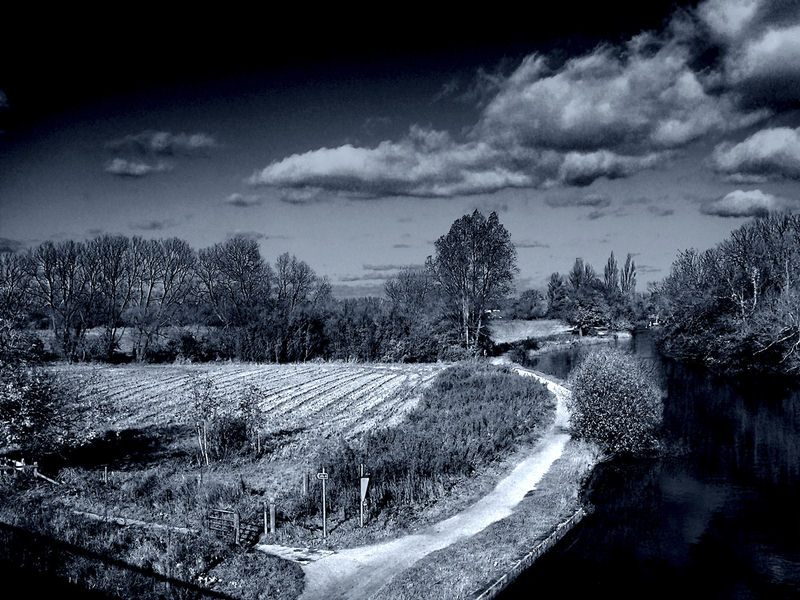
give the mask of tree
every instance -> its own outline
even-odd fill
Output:
[[[629,253],[626,258],[620,277],[620,289],[624,296],[631,296],[635,292],[636,284],[636,268],[635,263],[633,260],[633,255]]]
[[[164,327],[174,323],[183,303],[194,290],[195,254],[189,245],[183,240],[176,238],[153,240],[145,240],[137,237],[132,240],[132,255],[140,269],[139,275],[135,281],[128,316],[135,329],[134,342],[134,350],[137,361],[144,361],[148,351]]]
[[[573,392],[568,404],[571,425],[576,437],[593,441],[599,444],[603,451],[611,454],[624,453],[637,453],[652,447],[655,442],[655,431],[662,421],[663,407],[660,391],[652,377],[634,357],[615,349],[607,348],[590,353],[569,378]]]
[[[200,294],[213,309],[215,316],[226,326],[243,326],[254,323],[260,310],[267,306],[274,275],[269,265],[262,259],[257,242],[242,236],[236,236],[223,243],[199,251],[196,273],[200,284]]]
[[[90,264],[84,244],[69,240],[58,244],[48,241],[41,244],[29,254],[26,262],[32,282],[31,291],[37,302],[49,315],[56,343],[65,358],[70,361],[77,359],[89,324],[89,316],[96,298],[97,286],[97,272]]]
[[[435,243],[436,256],[428,257],[427,266],[440,287],[451,316],[458,322],[461,340],[465,347],[474,352],[481,338],[485,311],[491,303],[500,299],[511,291],[514,275],[518,270],[516,266],[516,250],[505,227],[500,223],[496,213],[492,212],[488,218],[476,210],[470,215],[466,215],[455,221],[447,234],[439,238]]]
[[[315,272],[307,263],[288,253],[284,253],[278,257],[275,264],[276,280],[276,297],[279,307],[286,311],[291,312],[298,305],[308,300],[313,292],[315,283],[317,279]]]
[[[139,265],[134,259],[131,249],[131,240],[125,236],[102,235],[89,242],[86,249],[88,267],[94,270],[97,276],[98,296],[97,306],[104,329],[103,344],[106,356],[110,358],[118,347],[122,333],[123,316],[129,305],[136,282],[139,276]]]
[[[547,292],[547,299],[548,307],[547,312],[550,317],[559,318],[564,317],[567,310],[568,295],[566,282],[560,273],[554,271],[549,278]]]
[[[604,269],[604,284],[607,294],[611,295],[617,292],[619,288],[619,271],[616,259],[612,250],[612,252]]]
[[[31,279],[25,257],[20,254],[8,252],[0,252],[0,319],[16,324],[23,320],[31,303],[30,293]]]

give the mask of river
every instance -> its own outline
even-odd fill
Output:
[[[662,437],[667,451],[659,458],[616,459],[597,467],[586,487],[585,499],[595,506],[595,512],[570,532],[560,543],[499,596],[505,600],[540,597],[545,593],[558,598],[700,598],[707,599],[800,598],[800,382],[791,379],[721,377],[659,357],[647,333],[623,343],[651,365],[666,396]],[[563,378],[586,350],[574,349],[541,356],[530,366]]]

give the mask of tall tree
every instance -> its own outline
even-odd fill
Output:
[[[85,244],[71,240],[55,244],[49,241],[41,244],[30,253],[27,263],[32,282],[31,291],[40,305],[49,315],[57,345],[65,358],[70,361],[78,358],[89,322],[89,315],[96,297],[97,287],[97,271],[88,264]]]
[[[103,341],[106,355],[110,357],[118,346],[123,332],[123,315],[130,303],[134,287],[139,275],[139,265],[134,259],[131,246],[131,240],[125,236],[102,235],[88,242],[86,250],[89,266],[96,272],[98,289],[98,310],[104,330]]]
[[[149,240],[134,237],[132,247],[133,257],[140,268],[140,275],[135,283],[129,313],[129,317],[135,329],[134,344],[134,352],[138,361],[144,360],[151,345],[159,336],[164,327],[174,323],[177,315],[185,300],[194,291],[195,253],[184,240],[176,238]]]
[[[453,223],[448,233],[435,242],[435,255],[427,260],[428,267],[441,288],[445,300],[453,316],[457,316],[461,339],[466,348],[475,351],[481,337],[485,311],[491,303],[511,292],[516,266],[516,250],[505,227],[500,223],[496,213],[492,212],[488,218],[476,210],[470,215],[465,215]]]
[[[226,326],[241,326],[252,324],[256,319],[258,311],[268,305],[271,285],[274,277],[270,266],[262,259],[257,242],[242,236],[237,236],[199,252],[196,272],[199,280],[199,291],[213,309],[218,319]]]
[[[626,258],[621,274],[620,281],[620,289],[624,295],[629,296],[635,292],[636,284],[636,266],[632,254],[629,253]]]
[[[30,292],[31,282],[30,274],[26,264],[26,259],[22,254],[7,252],[0,252],[0,320],[6,321],[9,326],[17,326],[23,319],[31,302]]]
[[[553,272],[548,281],[547,295],[548,309],[548,315],[558,318],[563,316],[567,309],[568,295],[567,286],[563,276],[557,272]]]
[[[299,304],[309,300],[314,290],[314,285],[317,279],[314,271],[307,263],[288,253],[284,253],[278,257],[275,264],[276,280],[276,298],[280,307],[291,312]]]
[[[619,289],[619,270],[616,259],[612,250],[610,256],[604,269],[604,286],[608,294],[612,294]]]

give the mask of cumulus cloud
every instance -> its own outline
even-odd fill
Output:
[[[154,164],[149,163],[136,160],[130,160],[122,158],[114,158],[106,163],[104,171],[111,174],[122,177],[142,177],[154,173],[165,172],[171,170],[171,165],[160,161]]]
[[[600,178],[622,178],[658,166],[688,144],[703,137],[731,132],[766,119],[782,106],[800,101],[800,3],[762,0],[707,0],[696,8],[677,11],[661,32],[644,32],[617,46],[606,45],[564,61],[539,53],[527,56],[509,75],[480,71],[477,78],[483,88],[477,122],[457,136],[413,125],[406,136],[367,147],[349,144],[316,149],[278,159],[252,175],[249,182],[299,193],[314,190],[365,198],[396,196],[444,197],[494,192],[506,188],[548,188],[560,186],[586,186]],[[442,90],[445,95],[455,93],[453,81]]]
[[[713,168],[737,181],[762,181],[769,177],[783,177],[793,179],[800,179],[800,128],[779,127],[760,130],[739,143],[735,144],[727,142],[720,144],[714,149],[711,159]]]
[[[196,154],[217,147],[217,143],[211,135],[201,132],[189,134],[147,130],[138,134],[127,135],[119,139],[108,142],[107,147],[115,153],[135,153],[145,156],[155,155],[166,156],[189,155]]]
[[[716,200],[704,204],[701,208],[701,212],[708,215],[724,217],[760,217],[777,212],[792,212],[800,208],[800,203],[754,189],[746,191],[736,190]]]
[[[252,185],[266,185],[291,189],[320,189],[370,197],[397,195],[427,196],[431,197],[496,191],[508,187],[526,187],[533,183],[531,176],[508,165],[508,156],[482,141],[458,143],[446,132],[412,126],[407,136],[396,142],[385,141],[372,148],[358,147],[348,144],[335,148],[324,148],[290,156],[272,163],[252,176],[249,181]]]
[[[567,150],[620,149],[624,151],[679,147],[712,131],[724,131],[752,122],[752,116],[738,111],[731,99],[714,95],[707,91],[700,76],[689,67],[691,56],[689,48],[672,39],[653,52],[649,48],[659,41],[646,33],[630,42],[626,53],[614,48],[601,48],[590,54],[572,59],[557,70],[550,69],[546,58],[540,55],[528,56],[486,108],[478,128],[482,135],[507,143]]]

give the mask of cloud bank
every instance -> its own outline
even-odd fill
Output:
[[[276,160],[251,176],[249,183],[296,191],[312,189],[359,197],[412,196],[442,197],[488,193],[507,188],[548,188],[560,186],[586,186],[600,178],[623,178],[658,166],[688,144],[703,137],[728,133],[757,123],[785,106],[800,106],[800,74],[800,3],[760,0],[707,0],[695,9],[675,11],[662,32],[643,32],[619,46],[604,45],[588,53],[562,62],[540,53],[528,55],[509,76],[494,75],[489,95],[481,104],[477,122],[458,137],[432,128],[415,125],[400,140],[386,140],[370,148],[348,145],[311,150]]]

